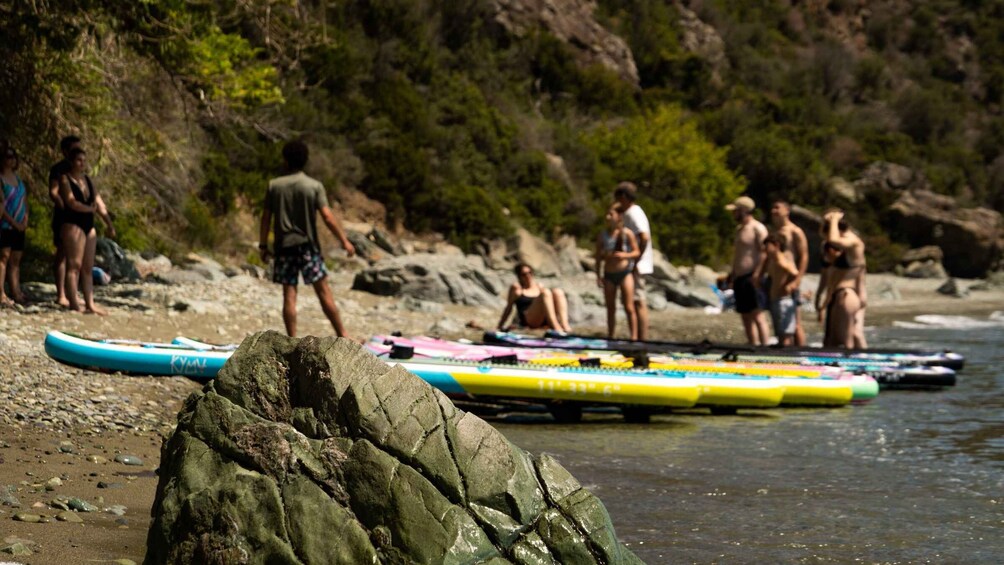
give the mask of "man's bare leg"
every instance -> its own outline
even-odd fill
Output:
[[[297,328],[297,313],[296,309],[297,297],[297,285],[291,285],[283,284],[283,309],[282,313],[283,319],[287,333],[290,337],[295,337]]]
[[[806,339],[802,319],[801,307],[796,305],[796,331],[794,335],[794,345],[801,347],[806,346]]]
[[[769,345],[770,332],[767,320],[763,310],[756,310],[754,314],[754,318],[757,329],[759,333],[759,345]]]
[[[752,345],[766,345],[769,338],[769,332],[765,318],[762,310],[754,310],[754,311],[741,314],[742,322],[748,341]]]
[[[649,313],[646,300],[636,298],[634,301],[636,309],[638,332],[638,339],[644,341],[648,339],[649,321]]]
[[[340,312],[335,303],[333,297],[331,290],[327,282],[328,277],[326,276],[312,284],[318,298],[323,312],[333,327],[338,337],[347,338],[349,337],[340,318]]]

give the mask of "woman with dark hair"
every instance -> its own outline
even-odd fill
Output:
[[[94,215],[100,216],[106,225],[109,237],[115,237],[115,231],[104,203],[90,178],[86,173],[86,151],[76,147],[68,156],[70,167],[60,184],[60,196],[63,203],[63,224],[61,228],[61,236],[67,262],[65,287],[70,309],[83,312],[104,315],[105,311],[95,306],[93,294],[93,270],[97,235],[94,226]],[[79,282],[84,298],[84,303],[81,307],[77,291]]]
[[[561,289],[547,289],[535,281],[532,268],[524,263],[520,263],[513,269],[518,281],[511,285],[508,293],[507,304],[498,325],[499,330],[508,331],[509,327],[508,321],[515,307],[517,320],[522,327],[533,329],[547,328],[567,332],[572,331],[568,322],[567,298]]]
[[[829,210],[823,215],[824,249],[824,261],[828,262],[826,312],[824,345],[854,349],[862,349],[867,347],[863,330],[863,320],[867,297],[864,280],[866,268],[865,253],[865,245],[862,239],[851,230],[841,210]]]
[[[595,254],[597,270],[597,285],[603,289],[607,316],[608,339],[614,337],[616,326],[617,293],[620,291],[631,340],[639,340],[639,327],[636,306],[634,299],[635,286],[634,267],[641,254],[634,232],[624,226],[624,208],[616,203],[608,209],[606,216],[607,229],[598,235]]]
[[[27,190],[23,181],[15,172],[19,164],[17,153],[13,148],[5,147],[0,155],[0,181],[2,185],[3,206],[0,210],[0,305],[11,306],[13,302],[22,303],[26,300],[19,285],[19,267],[25,244],[25,234],[28,224]],[[10,288],[10,298],[4,291],[5,280]]]

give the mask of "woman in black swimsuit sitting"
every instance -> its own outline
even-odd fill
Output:
[[[86,154],[83,149],[77,148],[69,153],[70,170],[60,185],[60,193],[63,204],[63,216],[64,222],[61,228],[61,236],[67,262],[66,279],[65,286],[70,309],[88,313],[105,314],[104,310],[97,307],[93,297],[93,270],[97,236],[94,227],[94,215],[99,215],[108,227],[108,235],[114,238],[115,232],[104,203],[86,172]],[[82,307],[77,292],[78,282],[84,296],[84,303]]]
[[[561,289],[547,289],[535,281],[532,267],[521,262],[514,269],[518,281],[509,288],[507,303],[498,325],[499,330],[508,331],[509,327],[508,322],[514,308],[520,325],[529,329],[547,328],[567,332],[572,331],[568,322],[567,298]]]

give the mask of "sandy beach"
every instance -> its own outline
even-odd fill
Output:
[[[184,335],[213,342],[236,343],[250,332],[281,328],[279,287],[241,275],[224,281],[173,285],[147,284],[101,286],[97,298],[110,312],[104,317],[71,314],[49,306],[51,286],[35,284],[28,287],[40,301],[22,310],[5,310],[0,317],[0,524],[0,560],[28,564],[100,562],[142,563],[155,493],[161,441],[171,432],[181,402],[204,384],[187,378],[144,377],[90,372],[62,365],[44,355],[44,334],[52,328],[86,335],[158,341]],[[347,326],[357,339],[398,330],[408,334],[435,333],[433,327],[456,327],[442,336],[478,339],[483,328],[494,328],[500,311],[483,307],[442,305],[442,312],[431,314],[406,308],[402,300],[349,290],[353,273],[341,272],[330,277]],[[947,297],[936,292],[942,281],[904,279],[886,275],[871,275],[868,326],[884,326],[922,314],[983,316],[1004,308],[1004,290],[974,291],[966,298]],[[653,338],[694,340],[739,341],[742,334],[737,314],[709,315],[700,310],[673,308],[652,314]],[[329,335],[331,330],[309,290],[300,299],[300,334]],[[819,327],[812,318],[807,324],[810,340],[818,339]],[[603,329],[596,325],[575,327],[581,333],[599,333]],[[964,288],[976,281],[960,281]]]

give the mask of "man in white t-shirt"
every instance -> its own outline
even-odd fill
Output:
[[[634,271],[635,283],[635,291],[634,295],[638,320],[638,335],[640,340],[648,339],[649,317],[645,292],[645,276],[653,273],[654,269],[653,251],[651,243],[651,235],[650,224],[646,214],[636,203],[637,188],[634,183],[626,181],[618,184],[614,192],[614,200],[624,211],[624,225],[635,234],[641,254],[635,265]]]

